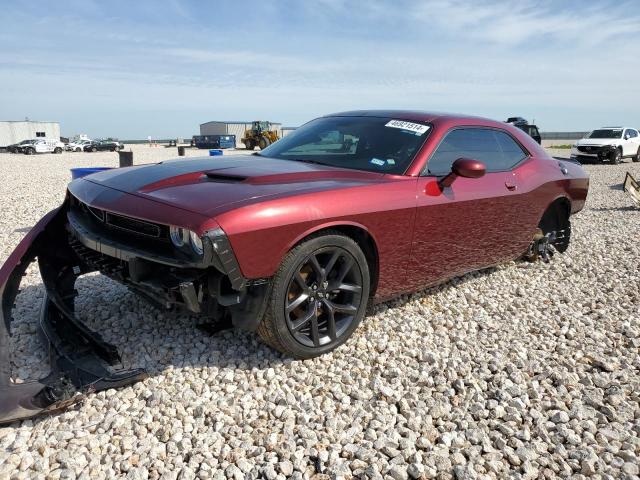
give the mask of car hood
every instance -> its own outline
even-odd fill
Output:
[[[617,145],[622,140],[618,138],[611,139],[591,138],[585,138],[577,141],[576,144],[578,146],[594,146],[613,145]]]
[[[190,159],[179,159],[153,164],[103,171],[75,181],[88,181],[134,195],[140,196],[187,210],[212,217],[223,212],[268,198],[355,186],[385,181],[385,174],[338,168],[287,160],[281,160],[253,155],[224,157],[202,157]]]

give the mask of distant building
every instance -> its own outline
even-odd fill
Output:
[[[236,147],[243,147],[241,140],[244,136],[245,130],[252,128],[252,121],[210,121],[200,125],[200,135],[236,135]],[[271,122],[272,129],[278,132],[279,137],[283,137],[282,127],[281,123]]]
[[[53,122],[31,121],[26,120],[24,121],[0,121],[0,147],[5,147],[12,144],[18,143],[25,140],[44,137],[60,139],[60,127],[58,122]]]
[[[281,138],[293,132],[298,127],[282,127],[281,129],[282,135],[281,133]]]

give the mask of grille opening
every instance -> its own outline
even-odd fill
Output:
[[[145,237],[157,239],[164,241],[168,240],[168,226],[163,225],[118,214],[93,207],[72,197],[71,205],[83,218],[97,222],[107,228],[130,233]]]
[[[156,237],[160,237],[161,231],[160,226],[151,223],[107,212],[106,215],[106,223],[113,227],[148,236]]]

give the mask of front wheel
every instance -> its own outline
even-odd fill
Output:
[[[75,149],[75,152],[81,152],[82,150],[82,149],[78,147],[78,148]]]
[[[338,232],[330,232],[310,239],[292,249],[283,261],[273,280],[271,294],[266,312],[257,330],[261,338],[268,344],[286,355],[301,359],[311,358],[331,351],[346,341],[357,327],[365,315],[370,287],[370,274],[366,258],[356,242]]]
[[[92,147],[91,150],[92,152],[96,152],[97,150],[97,148],[96,147]]]
[[[245,148],[248,150],[254,150],[255,146],[254,142],[252,140],[248,139],[245,143]]]
[[[61,154],[62,152],[62,148],[58,147],[57,147],[54,149],[54,153],[57,154]]]
[[[31,148],[27,148],[25,151],[26,156],[27,155],[31,155],[35,154],[35,149]]]
[[[611,157],[611,162],[616,165],[620,163],[622,159],[622,155],[620,149],[616,149],[616,150],[612,152]]]
[[[263,150],[267,148],[270,144],[271,143],[269,139],[263,136],[263,137],[260,138],[258,144],[261,150]]]
[[[637,152],[635,156],[632,157],[632,161],[635,162],[639,162],[640,160],[640,147],[639,147]]]

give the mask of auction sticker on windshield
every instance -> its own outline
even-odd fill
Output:
[[[425,125],[394,119],[385,124],[386,127],[396,128],[409,131],[414,133],[417,135],[422,135],[428,131],[430,127]]]

